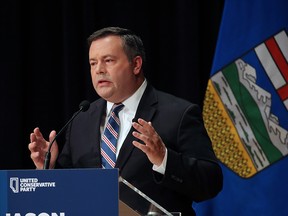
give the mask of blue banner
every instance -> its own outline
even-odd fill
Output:
[[[288,207],[286,200],[288,193],[288,174],[287,170],[288,164],[288,83],[288,15],[287,11],[288,5],[288,0],[225,0],[221,25],[210,78],[207,89],[203,112],[206,127],[211,138],[215,152],[221,163],[224,176],[224,184],[222,192],[215,198],[201,203],[193,204],[198,216],[253,216],[257,215],[266,216],[276,215],[280,216],[288,215]]]

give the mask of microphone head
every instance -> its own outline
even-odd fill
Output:
[[[90,102],[86,100],[82,101],[79,105],[79,109],[83,112],[87,111],[88,110],[90,106]]]

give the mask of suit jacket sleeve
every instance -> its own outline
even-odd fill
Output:
[[[174,144],[167,147],[168,151],[168,155],[165,174],[164,176],[154,171],[154,177],[157,183],[161,184],[166,187],[171,188],[178,192],[186,195],[195,201],[200,201],[212,198],[217,195],[222,188],[222,172],[212,148],[211,142],[204,126],[200,109],[197,105],[191,105],[184,112],[179,125],[177,133],[177,138]]]

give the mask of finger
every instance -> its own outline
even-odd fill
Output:
[[[44,155],[42,155],[38,152],[35,152],[30,155],[30,156],[35,165],[37,169],[41,169],[43,167]]]
[[[30,142],[28,145],[28,149],[32,152],[40,151],[42,147],[41,143],[38,143],[36,139],[35,141]]]
[[[51,143],[56,136],[56,131],[54,130],[50,132],[49,137],[49,142]]]
[[[155,141],[156,142],[158,141],[159,137],[158,133],[156,131],[152,125],[152,123],[150,122],[146,122],[145,120],[141,119],[139,119],[139,123],[133,123],[133,127],[140,133],[148,137],[149,138],[149,142]]]
[[[28,144],[28,149],[32,152],[33,152],[37,151],[37,147],[36,142],[32,142]]]
[[[55,140],[56,135],[56,131],[54,129],[52,132],[51,130],[49,137],[49,141],[52,146],[51,147],[51,153],[53,153],[51,157],[52,158],[54,159],[57,158],[58,152],[58,147],[56,139],[55,141],[54,138]],[[53,141],[54,140],[54,143]]]
[[[152,143],[150,137],[148,136],[135,131],[133,131],[132,134],[134,137],[142,141],[145,145],[150,146]]]
[[[152,130],[150,125],[148,124],[149,123],[143,120],[142,122],[139,118],[138,121],[139,122],[133,122],[132,124],[134,129],[138,131],[139,133],[144,134],[148,136],[152,133],[153,133],[153,130]]]
[[[154,133],[156,132],[153,126],[152,127],[152,123],[150,121],[148,122],[144,120],[141,118],[140,119],[139,117],[138,122],[146,131],[150,133]]]
[[[44,159],[45,159],[45,155],[43,151],[41,152],[32,152],[30,155],[31,158],[35,164],[38,163],[43,163]]]
[[[45,143],[46,141],[43,136],[39,128],[38,127],[34,129],[34,133],[37,140],[38,141],[42,143]]]
[[[31,133],[30,136],[30,141],[31,143],[36,141],[36,135],[33,133]]]
[[[39,137],[43,136],[42,135],[39,129],[39,128],[36,127],[30,135],[30,141],[31,143],[36,142],[38,141]]]
[[[34,132],[36,136],[42,136],[43,137],[41,132],[39,128],[37,127],[32,131]]]
[[[39,161],[40,153],[38,152],[32,152],[30,155],[31,159],[34,161]]]
[[[35,133],[31,133],[30,136],[30,144],[28,146],[29,150],[32,151],[30,150],[34,151],[38,151],[42,149],[43,148],[45,148],[45,143],[47,142],[43,139],[45,138],[40,138],[40,140],[38,136],[38,139]]]
[[[157,133],[153,134],[148,133],[146,134],[147,133],[142,133],[135,131],[133,131],[132,134],[134,137],[142,141],[145,145],[150,146],[155,145],[156,142],[157,144],[158,137]]]
[[[145,145],[139,142],[135,141],[133,141],[132,144],[136,147],[141,150],[142,150],[146,155],[148,151],[148,147]]]
[[[38,152],[39,154],[43,154],[43,153],[45,150],[45,146],[39,145],[38,143],[34,142],[30,143],[29,142],[28,149],[29,149],[31,154]]]

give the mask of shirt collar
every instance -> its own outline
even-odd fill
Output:
[[[147,80],[145,79],[144,81],[134,94],[128,98],[124,101],[121,103],[125,105],[124,109],[127,109],[135,113],[136,113],[137,108],[141,98],[147,86]],[[110,113],[112,108],[114,104],[114,103],[107,101],[107,114],[109,114]]]

